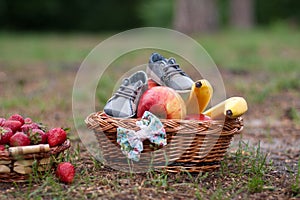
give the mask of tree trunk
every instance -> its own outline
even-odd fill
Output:
[[[254,24],[254,9],[253,0],[230,0],[230,23],[233,27],[242,28],[251,28]]]
[[[175,7],[174,26],[176,30],[189,34],[193,33],[204,32],[215,31],[218,27],[218,19],[217,4],[216,0],[176,0]]]

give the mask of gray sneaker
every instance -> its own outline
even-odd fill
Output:
[[[157,53],[153,53],[150,57],[149,62],[147,69],[147,73],[150,78],[160,85],[167,86],[174,89],[175,90],[180,93],[184,93],[189,92],[194,82],[179,66],[179,64],[177,64],[175,59],[173,58],[166,59],[161,55]]]
[[[138,71],[129,77],[124,79],[120,87],[115,93],[107,102],[104,108],[104,112],[108,115],[113,117],[124,118],[129,118],[135,116],[139,100],[142,94],[147,90],[148,86],[148,81],[147,74],[143,71]]]

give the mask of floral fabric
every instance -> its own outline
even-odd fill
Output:
[[[137,131],[132,130],[120,127],[117,128],[117,142],[121,147],[122,153],[128,157],[126,158],[136,161],[140,161],[140,155],[143,150],[143,141],[147,139],[151,142],[159,146],[164,146],[167,144],[166,137],[166,133],[160,120],[153,114],[151,112],[145,111],[140,121],[136,121],[136,125],[140,127],[141,130]]]

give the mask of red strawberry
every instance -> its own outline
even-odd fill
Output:
[[[61,163],[57,166],[56,175],[59,179],[61,181],[68,184],[68,183],[72,183],[75,175],[75,169],[73,165],[71,163],[67,162],[63,162]]]
[[[26,134],[29,136],[29,137],[31,141],[31,144],[45,144],[47,141],[47,134],[43,131],[39,129],[33,129],[31,130]]]
[[[10,140],[10,139],[13,135],[14,134],[12,130],[10,128],[6,127],[0,127],[0,144],[9,144]]]
[[[0,118],[0,126],[3,126],[5,121],[7,120],[4,118]]]
[[[0,145],[0,151],[4,151],[5,150],[5,146],[4,145]]]
[[[18,132],[14,134],[10,139],[10,146],[16,147],[17,146],[26,146],[30,145],[30,140],[28,136],[22,132]]]
[[[30,124],[33,123],[32,119],[27,117],[27,118],[24,119],[24,123],[26,124]]]
[[[20,129],[22,125],[23,124],[19,121],[13,120],[6,120],[3,125],[3,127],[7,127],[11,129],[14,133]]]
[[[56,146],[61,144],[66,140],[67,136],[66,132],[61,128],[54,128],[52,129],[47,132],[48,138],[48,143],[50,146],[51,147]]]
[[[15,114],[11,116],[7,119],[9,120],[13,120],[20,121],[23,126],[24,122],[25,124],[24,119],[21,115],[17,114]]]
[[[34,123],[28,124],[24,123],[26,124],[22,125],[20,129],[21,129],[21,131],[27,134],[33,129],[39,129],[39,128],[38,124]]]

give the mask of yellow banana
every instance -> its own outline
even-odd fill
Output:
[[[203,114],[210,116],[213,119],[215,119],[222,116],[226,116],[230,118],[236,118],[244,114],[248,109],[247,103],[245,99],[242,97],[231,97],[204,112]]]
[[[203,79],[195,82],[192,86],[188,100],[186,105],[188,114],[200,114],[205,110],[207,106],[210,101],[213,94],[213,89],[211,85],[207,80]]]

